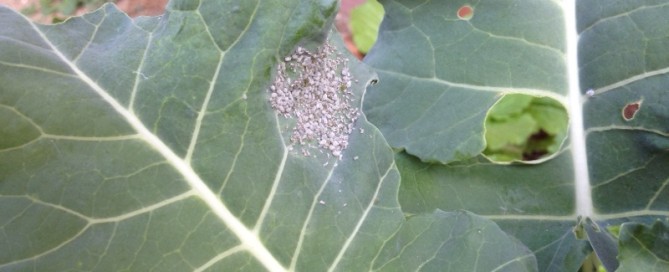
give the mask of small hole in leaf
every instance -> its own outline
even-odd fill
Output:
[[[469,5],[464,5],[458,9],[457,14],[458,18],[462,20],[469,20],[473,17],[474,11],[474,9]]]
[[[507,94],[502,97],[488,111],[485,122],[485,131],[486,147],[483,154],[494,162],[507,163],[514,161],[527,162],[541,160],[556,153],[560,148],[567,134],[568,116],[566,109],[561,103],[554,99],[546,97],[538,97],[522,94]]]
[[[622,111],[622,116],[625,121],[630,121],[635,118],[636,115],[641,106],[642,101],[640,99],[639,101],[633,102],[626,104]]]

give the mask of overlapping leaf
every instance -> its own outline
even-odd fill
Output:
[[[669,267],[669,228],[667,222],[657,221],[650,225],[645,225],[641,223],[627,223],[622,225],[620,232],[620,244],[622,249],[619,256],[621,263],[619,271],[666,271]]]
[[[436,208],[445,210],[464,209],[492,218],[506,231],[519,238],[535,252],[542,271],[575,271],[588,250],[583,243],[575,241],[571,229],[578,213],[584,211],[597,220],[632,217],[667,216],[669,177],[666,171],[669,153],[667,93],[664,89],[669,61],[664,53],[669,37],[666,22],[668,1],[620,1],[613,5],[606,1],[579,1],[576,15],[580,35],[578,56],[566,53],[565,12],[570,2],[550,1],[397,1],[382,1],[387,14],[381,27],[378,43],[365,60],[377,69],[381,82],[369,90],[365,98],[365,111],[372,122],[379,127],[392,146],[400,150],[396,157],[402,180],[400,202],[405,212],[420,214]],[[503,93],[520,93],[551,97],[566,105],[572,99],[568,95],[567,62],[577,58],[581,74],[581,86],[590,177],[591,194],[577,183],[578,169],[583,154],[573,152],[573,145],[582,141],[568,140],[554,158],[539,165],[496,165],[479,155],[485,146],[483,120],[492,103]],[[623,117],[625,105],[639,103],[640,108],[630,121]],[[470,6],[474,12],[471,17],[459,17],[459,10]],[[581,105],[572,105],[570,115],[574,117]],[[572,125],[571,130],[583,131],[579,123]],[[595,96],[585,95],[591,87]]]

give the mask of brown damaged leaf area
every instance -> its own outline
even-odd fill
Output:
[[[622,110],[622,116],[625,121],[630,121],[634,119],[641,106],[642,102],[642,100],[638,100],[640,101],[631,102],[625,105]]]

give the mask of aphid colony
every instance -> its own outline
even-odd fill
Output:
[[[296,124],[292,131],[291,142],[302,146],[302,153],[306,156],[310,156],[309,147],[315,144],[341,159],[343,150],[348,146],[349,135],[353,129],[353,124],[359,115],[358,108],[351,106],[353,97],[350,90],[352,78],[348,69],[348,60],[344,58],[330,45],[326,43],[313,54],[300,46],[291,56],[285,57],[284,61],[279,63],[275,80],[269,89],[271,106],[283,117],[296,119]]]

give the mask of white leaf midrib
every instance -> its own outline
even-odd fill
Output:
[[[144,125],[131,111],[122,105],[104,89],[99,85],[63,54],[34,23],[29,23],[34,30],[52,50],[55,55],[77,75],[79,79],[87,85],[107,103],[119,114],[137,131],[139,138],[143,140],[150,146],[164,157],[168,163],[174,167],[183,177],[188,184],[206,204],[239,239],[248,252],[252,255],[269,270],[274,271],[285,271],[285,269],[260,241],[259,237],[246,227],[218,198],[187,162],[176,154],[163,142],[154,134],[148,129]]]
[[[580,89],[578,59],[577,49],[578,49],[578,37],[576,25],[576,0],[570,0],[564,4],[565,22],[565,34],[567,46],[567,68],[569,83],[569,100],[568,106],[570,121],[570,133],[572,149],[572,158],[575,184],[576,210],[576,214],[586,217],[591,217],[594,211],[589,178],[589,172],[587,159],[585,133],[583,124],[583,113]]]
[[[539,97],[548,97],[553,99],[568,107],[569,102],[566,97],[555,92],[548,90],[516,87],[510,86],[506,87],[502,86],[493,86],[477,85],[450,81],[435,77],[420,77],[390,70],[386,70],[375,67],[376,73],[383,73],[405,78],[409,78],[413,80],[431,82],[448,86],[466,89],[479,92],[488,92],[500,95],[510,93],[516,93],[529,95]]]

